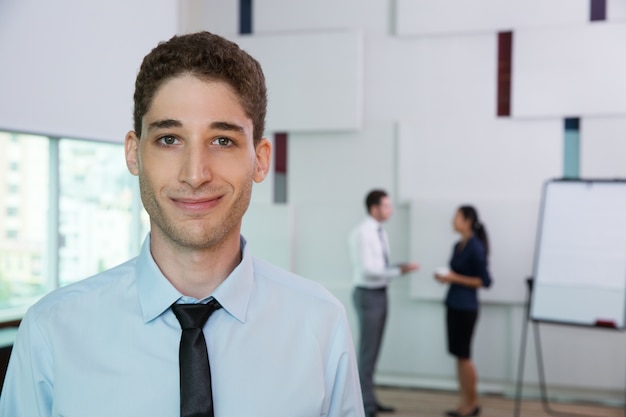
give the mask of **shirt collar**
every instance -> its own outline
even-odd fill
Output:
[[[153,320],[169,309],[172,304],[183,298],[185,302],[192,302],[196,300],[182,294],[175,288],[163,274],[154,260],[150,251],[150,234],[145,240],[136,261],[136,278],[138,295],[144,322]],[[210,295],[217,299],[224,309],[242,323],[246,320],[247,310],[253,287],[254,278],[252,257],[249,253],[245,239],[241,235],[242,261],[237,266],[214,292]]]
[[[253,258],[249,252],[245,239],[241,236],[240,238],[242,251],[242,260],[237,266],[212,294],[227,312],[243,324],[246,320],[247,312],[254,285],[254,277]]]
[[[373,225],[378,228],[379,227],[381,226],[381,223],[373,217],[370,215],[369,214],[366,218],[366,222],[370,224],[371,225]]]

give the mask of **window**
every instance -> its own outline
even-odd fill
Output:
[[[17,135],[0,132],[0,173],[5,174],[0,176],[8,186],[0,188],[0,203],[4,206],[0,213],[0,308],[26,304],[45,291],[46,287],[41,271],[35,271],[30,267],[20,267],[26,264],[21,260],[36,257],[47,261],[46,249],[47,235],[46,218],[48,211],[48,138],[31,135]],[[20,222],[11,214],[20,211],[28,221]],[[8,195],[3,195],[2,190],[6,190]],[[17,189],[17,180],[21,186]]]
[[[125,163],[123,146],[116,144],[87,142],[75,140],[64,139],[59,142],[59,234],[62,244],[59,248],[59,273],[60,285],[64,285],[97,273],[121,263],[131,257],[136,237],[131,235],[132,231],[135,178],[128,171]]]
[[[136,178],[126,170],[123,144],[101,143],[90,141],[0,132],[0,176],[5,184],[0,190],[0,309],[28,305],[52,289],[84,278],[116,265],[136,255],[142,238],[148,230],[146,216],[142,214]]]

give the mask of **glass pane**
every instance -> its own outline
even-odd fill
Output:
[[[47,137],[0,132],[0,215],[0,308],[25,305],[30,304],[49,289],[48,282],[49,275],[46,271],[48,260],[46,256],[48,243],[47,236],[47,225],[49,190],[49,141]]]
[[[123,145],[119,144],[101,143],[62,139],[59,144],[59,282],[61,286],[90,276],[121,263],[137,254],[138,226],[133,221],[136,217],[135,197],[137,180],[128,172],[125,162]]]

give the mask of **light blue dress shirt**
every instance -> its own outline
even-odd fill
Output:
[[[170,307],[175,302],[198,302],[180,294],[161,273],[150,253],[150,241],[148,236],[138,257],[110,270],[53,292],[30,308],[22,321],[14,347],[0,400],[0,417],[176,417],[180,414],[178,353],[181,329]],[[364,414],[351,334],[343,305],[321,286],[252,257],[249,253],[242,238],[243,260],[212,295],[224,306],[212,315],[204,328],[211,366],[216,417],[306,417],[311,416],[360,417]]]

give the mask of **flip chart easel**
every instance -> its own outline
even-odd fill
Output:
[[[546,413],[556,416],[569,416],[594,417],[582,414],[565,413],[554,410],[550,405],[547,388],[541,345],[540,333],[539,331],[540,321],[532,320],[530,316],[530,301],[533,288],[533,277],[526,279],[528,294],[527,301],[525,305],[525,321],[523,325],[522,331],[520,353],[518,364],[518,372],[515,397],[514,417],[520,416],[523,379],[523,375],[526,353],[528,326],[532,323],[539,380],[540,394],[543,408]],[[626,391],[625,389],[624,410],[624,416],[626,417]],[[611,329],[616,329],[613,327],[607,327]],[[605,328],[607,326],[597,326]]]
[[[528,322],[533,323],[541,396],[545,411],[554,415],[572,415],[557,412],[550,407],[548,401],[539,330],[540,322],[619,330],[626,328],[626,180],[571,180],[550,180],[544,185],[541,215],[539,220],[535,253],[534,277],[527,279],[528,293],[520,354],[516,397],[515,416],[519,415]]]

